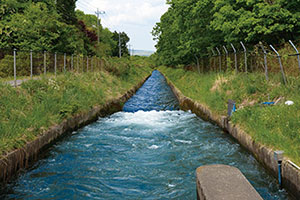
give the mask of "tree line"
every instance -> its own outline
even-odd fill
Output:
[[[282,45],[289,40],[300,41],[300,0],[167,0],[169,7],[168,11],[162,16],[160,20],[153,29],[152,34],[157,42],[156,49],[157,47],[156,57],[160,64],[172,65],[181,64],[188,64],[197,57],[201,57],[205,55],[214,48],[218,46],[233,44],[238,44],[241,40],[249,45],[253,46],[257,44],[261,41],[270,44]]]
[[[108,28],[103,27],[95,15],[86,14],[79,10],[75,10],[77,0],[0,0],[0,49],[11,49],[40,51],[57,52],[72,54],[76,53],[94,56],[119,56],[119,33],[115,32],[111,32]],[[126,43],[130,40],[126,33],[120,33],[122,53],[123,56],[129,55]],[[99,43],[98,40],[98,28],[99,30]]]

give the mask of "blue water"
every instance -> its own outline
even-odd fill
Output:
[[[126,102],[123,108],[123,112],[135,112],[141,110],[146,111],[157,110],[155,111],[175,110],[179,110],[179,104],[175,96],[172,92],[165,79],[158,70],[154,70],[152,75],[137,92],[133,97]]]
[[[195,171],[198,166],[210,164],[226,164],[238,167],[245,175],[261,195],[266,199],[289,199],[285,191],[279,191],[276,180],[245,150],[218,127],[202,120],[192,113],[176,110],[178,105],[161,75],[156,70],[142,88],[138,91],[137,95],[127,102],[124,108],[127,112],[119,112],[104,118],[73,133],[50,148],[41,160],[25,173],[1,190],[0,199],[196,199]],[[160,96],[153,97],[157,88]],[[136,111],[137,107],[143,110]]]

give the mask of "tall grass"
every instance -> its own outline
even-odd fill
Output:
[[[63,120],[77,113],[84,112],[97,105],[102,105],[110,99],[114,98],[124,93],[150,74],[151,68],[147,66],[141,66],[134,62],[129,65],[124,63],[129,62],[125,59],[112,61],[114,66],[121,73],[110,73],[105,70],[101,70],[96,72],[82,73],[67,73],[64,75],[60,75],[56,78],[50,78],[44,77],[38,80],[31,80],[24,83],[20,87],[16,88],[6,85],[0,83],[0,156],[16,148],[22,147],[25,143],[34,139],[40,134],[51,126],[59,123]]]
[[[280,74],[272,74],[271,79],[266,81],[263,73],[251,73],[247,74],[243,73],[236,74],[231,71],[219,74],[213,72],[204,74],[199,74],[192,71],[186,71],[180,68],[178,69],[163,67],[158,68],[163,72],[185,95],[201,103],[206,105],[213,111],[219,114],[226,115],[227,111],[227,105],[228,99],[232,99],[236,101],[238,110],[233,115],[231,120],[235,123],[243,127],[255,140],[275,149],[285,150],[285,155],[300,165],[300,77],[288,76],[289,84],[286,86],[280,82]],[[261,102],[270,101],[275,101],[281,99],[279,103],[273,106],[264,106]],[[283,103],[287,100],[295,101],[293,106],[288,106]]]

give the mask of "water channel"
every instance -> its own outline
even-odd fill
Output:
[[[198,166],[210,164],[226,164],[234,166],[240,169],[264,199],[290,199],[285,191],[279,191],[276,179],[269,174],[254,158],[251,154],[246,151],[230,137],[219,128],[189,112],[180,111],[175,97],[171,91],[164,78],[158,71],[154,71],[152,75],[135,96],[126,103],[123,111],[104,118],[77,131],[57,143],[46,152],[44,156],[33,167],[22,174],[18,178],[1,190],[0,199],[196,199],[195,171]]]

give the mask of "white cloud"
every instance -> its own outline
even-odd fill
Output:
[[[159,21],[162,14],[166,12],[168,8],[168,5],[166,5],[165,0],[89,0],[79,0],[77,4],[78,8],[85,11],[85,12],[92,13],[92,10],[96,11],[97,9],[105,11],[107,13],[101,17],[102,24],[112,30],[123,31],[130,33],[131,43],[138,48],[145,49],[154,49],[154,42],[152,41],[152,37],[150,33],[155,23]],[[146,38],[142,41],[140,41],[141,38]],[[140,37],[132,37],[138,35]],[[136,31],[133,35],[133,31]]]

